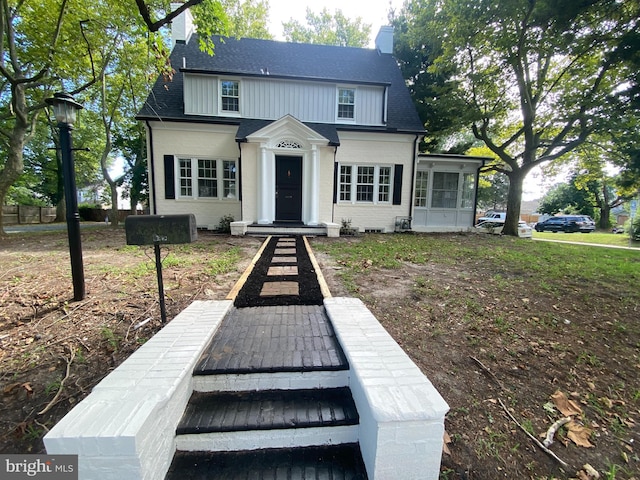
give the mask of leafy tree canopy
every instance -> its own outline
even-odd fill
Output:
[[[286,40],[291,42],[356,47],[366,47],[371,33],[371,25],[363,23],[361,16],[351,20],[344,16],[341,10],[337,9],[333,15],[325,8],[317,15],[307,8],[306,13],[306,25],[293,19],[283,23],[284,35]]]
[[[593,133],[611,128],[613,116],[629,111],[633,103],[637,74],[632,65],[640,7],[639,0],[587,0],[579,2],[571,0],[480,0],[473,2],[462,0],[408,0],[397,18],[408,52],[417,52],[414,60],[407,56],[415,74],[412,81],[425,83],[413,85],[416,101],[437,112],[439,102],[453,114],[431,124],[432,132],[449,132],[457,128],[467,128],[501,160],[494,168],[510,178],[508,213],[504,233],[516,236],[524,178],[535,166],[558,159],[580,145]]]

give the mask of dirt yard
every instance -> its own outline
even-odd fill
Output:
[[[522,281],[522,272],[504,272],[498,277],[484,265],[467,258],[447,265],[405,263],[402,269],[384,269],[369,264],[348,288],[341,275],[346,267],[321,250],[321,244],[337,240],[316,238],[311,242],[333,296],[356,295],[362,299],[436,386],[451,408],[446,421],[448,452],[444,453],[441,479],[595,479],[590,466],[604,479],[637,479],[640,466],[637,444],[640,440],[640,289],[629,292],[591,286],[575,281],[534,289]],[[123,229],[101,228],[82,232],[87,299],[73,303],[66,232],[31,235],[12,234],[0,244],[0,451],[4,453],[35,453],[43,451],[42,436],[107,374],[161,328],[153,250],[126,245]],[[198,243],[163,248],[167,311],[169,320],[195,299],[223,299],[251,260],[263,240],[199,233]],[[540,443],[552,423],[568,415],[574,420],[558,429],[551,449],[558,460],[543,451],[523,430],[529,431]],[[467,250],[477,248],[477,235],[458,235],[454,238]]]

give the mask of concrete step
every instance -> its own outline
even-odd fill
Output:
[[[349,388],[327,389],[275,391],[257,391],[237,393],[194,393],[177,428],[176,446],[179,451],[235,451],[274,448],[292,448],[316,445],[330,445],[357,442],[359,417]]]
[[[345,387],[349,385],[349,370],[344,370],[330,371],[282,372],[264,373],[201,375],[194,376],[192,382],[194,392],[237,392],[259,390],[283,390],[329,388]]]
[[[357,425],[359,417],[350,390],[346,388],[329,389],[276,391],[260,391],[236,393],[193,393],[176,431],[177,435],[220,432],[320,427],[327,426]]]
[[[178,452],[175,457],[165,480],[192,480],[206,478],[211,480],[252,479],[256,480],[281,479],[348,480],[366,480],[367,476],[358,444],[315,447],[293,449],[271,449],[255,451],[213,453],[209,452]]]

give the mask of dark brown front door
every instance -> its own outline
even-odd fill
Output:
[[[302,218],[302,157],[280,156],[276,156],[276,222],[301,222]]]

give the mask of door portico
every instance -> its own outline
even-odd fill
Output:
[[[243,171],[245,175],[256,175],[257,196],[256,201],[257,224],[267,225],[280,221],[301,223],[312,226],[319,225],[320,171],[319,147],[329,145],[330,141],[291,116],[286,116],[246,137],[248,143],[258,143],[256,169],[251,172]]]

